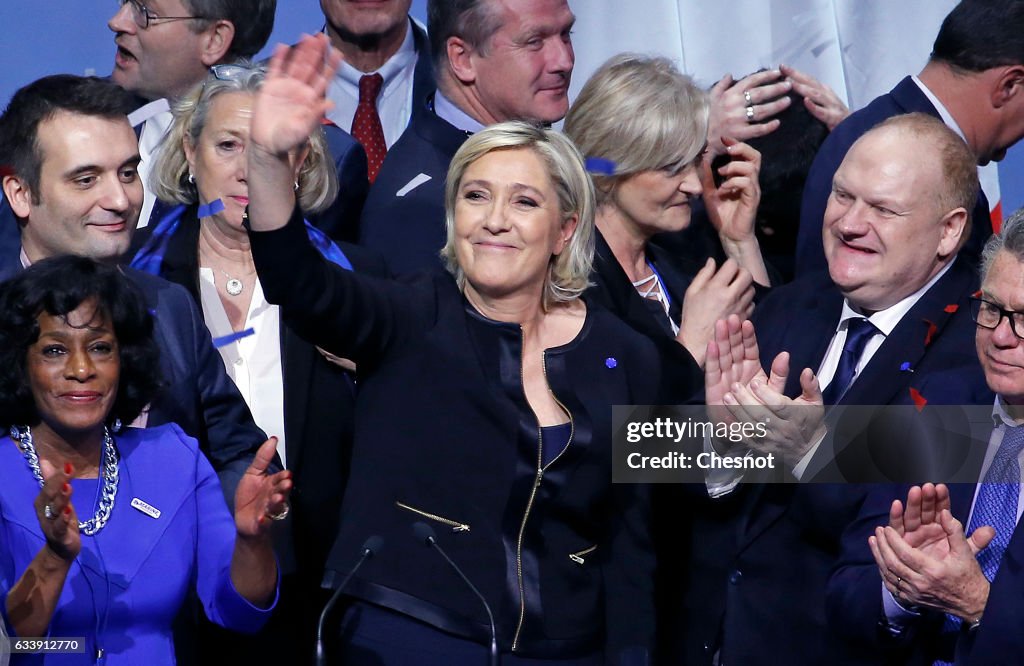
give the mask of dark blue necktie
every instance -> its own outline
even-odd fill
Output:
[[[1024,426],[1007,427],[999,447],[979,487],[967,532],[968,536],[980,527],[987,525],[995,528],[995,536],[988,546],[977,555],[977,560],[984,575],[990,583],[994,578],[1017,523],[1020,478],[1019,455],[1024,446]],[[944,632],[956,632],[960,630],[961,619],[947,614]],[[950,662],[936,661],[934,665],[939,666]]]
[[[837,404],[849,388],[855,376],[857,365],[863,353],[865,346],[872,336],[880,332],[867,318],[855,318],[848,321],[846,338],[836,372],[832,380],[823,393],[824,404],[829,405]]]

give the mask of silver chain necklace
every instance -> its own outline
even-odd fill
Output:
[[[95,515],[89,520],[78,524],[81,533],[92,536],[99,532],[109,520],[116,497],[119,479],[118,456],[113,437],[104,425],[103,451],[101,460],[102,480],[101,496]],[[44,482],[37,453],[33,443],[30,426],[12,426],[9,433],[12,440],[17,442],[32,473],[42,489]]]

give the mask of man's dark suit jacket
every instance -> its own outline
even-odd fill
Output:
[[[323,123],[323,128],[329,151],[334,162],[339,184],[338,195],[332,204],[325,210],[309,216],[309,221],[335,240],[354,242],[358,236],[358,226],[363,207],[369,188],[367,177],[367,157],[364,149],[350,134],[332,123]]]
[[[822,242],[822,230],[824,214],[834,175],[853,143],[873,127],[887,118],[913,112],[923,112],[938,118],[939,113],[909,75],[901,81],[892,91],[875,99],[867,106],[853,113],[836,127],[821,146],[813,162],[804,186],[796,253],[796,275],[799,277],[827,269]],[[979,191],[978,199],[971,213],[972,221],[971,235],[960,255],[975,262],[985,242],[992,232],[989,204],[983,192]]]
[[[717,649],[724,664],[864,664],[825,623],[825,586],[838,554],[843,528],[855,519],[865,496],[863,486],[830,484],[740,486],[731,496],[694,503],[688,543],[681,544],[680,559],[689,555],[689,565],[679,569],[674,587],[682,590],[680,605],[668,610],[664,623],[668,658],[663,663],[709,664]],[[933,404],[965,404],[992,399],[973,351],[974,327],[966,300],[978,286],[972,271],[958,262],[909,310],[872,358],[839,404],[913,405],[912,387]],[[799,395],[798,376],[804,366],[817,371],[838,324],[844,297],[826,276],[815,276],[775,289],[755,311],[754,321],[764,367],[782,350],[791,352],[789,395]],[[944,373],[945,381],[932,380],[937,372]],[[908,361],[914,372],[900,369]],[[935,326],[928,341],[929,322]]]
[[[329,235],[333,240],[354,243],[359,239],[359,226],[362,212],[369,190],[367,159],[364,148],[349,133],[349,128],[342,128],[327,121],[324,126],[330,152],[334,159],[340,187],[338,198],[326,211],[308,217],[309,221]],[[434,70],[427,33],[416,21],[409,18],[417,59],[413,75],[413,91],[414,109],[416,101],[426,100],[436,88]]]
[[[266,437],[255,424],[246,403],[226,373],[199,312],[188,293],[180,287],[155,276],[125,268],[124,273],[141,291],[154,318],[154,335],[159,348],[164,385],[149,407],[148,426],[174,422],[197,441],[217,471],[227,498],[232,498],[238,482]],[[22,270],[19,245],[13,252],[0,256],[0,281]]]
[[[921,617],[911,621],[899,635],[893,635],[888,629],[882,603],[882,581],[868,545],[868,538],[877,526],[887,526],[890,505],[893,499],[905,500],[910,486],[879,486],[870,492],[857,519],[843,534],[842,555],[828,585],[827,597],[829,620],[849,637],[850,643],[875,656],[875,664],[895,663],[929,666],[938,658],[955,661],[958,665],[999,666],[1024,663],[1024,634],[1020,630],[1022,603],[1024,596],[1024,530],[1015,530],[992,583],[981,625],[972,631],[963,626],[958,635],[943,634],[944,615],[933,611],[922,611]],[[950,484],[951,513],[967,528],[971,505],[977,488],[976,483]],[[973,424],[979,425],[977,441],[987,442],[992,427],[991,406],[980,406],[981,418],[975,418]],[[979,478],[983,454],[974,460],[975,478]]]
[[[469,135],[437,116],[425,100],[423,104],[414,114],[409,126],[398,141],[391,147],[364,206],[360,226],[360,244],[378,252],[383,256],[390,272],[395,275],[406,275],[427,270],[434,270],[441,265],[439,253],[445,243],[444,184],[450,162]],[[424,177],[430,178],[409,190],[411,180]]]

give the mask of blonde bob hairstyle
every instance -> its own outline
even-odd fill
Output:
[[[465,288],[466,278],[458,262],[455,247],[454,213],[460,185],[467,168],[483,156],[495,151],[525,149],[533,150],[544,163],[557,195],[563,224],[573,216],[577,216],[577,225],[567,245],[560,254],[551,257],[542,303],[545,310],[557,303],[569,302],[579,297],[588,286],[593,261],[595,200],[594,190],[580,153],[570,140],[557,131],[518,121],[492,125],[476,133],[465,142],[451,161],[447,176],[445,195],[447,241],[440,254],[447,268],[455,277],[461,290]]]
[[[605,204],[613,194],[616,186],[628,177],[647,170],[680,171],[700,155],[706,143],[709,117],[708,95],[694,84],[691,78],[680,73],[669,59],[624,52],[609,59],[587,81],[565,118],[564,130],[587,158],[601,158],[614,164],[614,172],[610,174],[592,173],[600,206]]]
[[[221,94],[237,92],[254,94],[261,88],[266,72],[265,66],[243,60],[224,67],[231,75],[218,78],[211,70],[206,79],[173,105],[173,121],[159,147],[151,176],[151,186],[156,197],[163,201],[184,204],[198,204],[198,194],[196,186],[188,181],[189,167],[184,150],[185,140],[192,146],[196,146],[204,128],[214,99]],[[323,130],[318,128],[309,138],[309,152],[299,172],[297,197],[300,208],[308,214],[321,212],[333,202],[338,192],[338,182],[333,161],[329,154]]]

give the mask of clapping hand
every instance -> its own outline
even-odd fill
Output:
[[[697,273],[687,289],[683,300],[680,327],[676,340],[689,351],[699,365],[704,366],[707,345],[713,339],[715,322],[736,313],[742,320],[748,318],[753,310],[754,289],[750,273],[741,267],[731,258],[716,270],[714,259],[709,258],[702,269]]]
[[[705,362],[705,399],[710,420],[715,423],[734,423],[736,419],[733,414],[732,393],[735,387],[748,384],[756,378],[768,381],[769,377],[762,368],[753,324],[748,320],[742,320],[736,315],[731,315],[725,320],[720,320],[715,323],[713,340],[708,344]]]
[[[950,514],[948,489],[943,485],[926,485],[910,489],[905,507],[897,500],[892,503],[888,527],[878,527],[869,539],[869,545],[886,588],[901,604],[931,607],[972,621],[980,617],[987,601],[989,585],[976,559],[977,554],[990,543],[995,533],[992,527],[980,527],[969,536],[965,536],[962,524]]]
[[[66,463],[63,469],[57,470],[45,460],[41,460],[40,465],[45,482],[34,502],[37,517],[48,547],[55,555],[68,562],[74,560],[82,549],[77,514],[71,502],[72,489],[70,484],[71,476],[74,471],[70,463]]]
[[[782,352],[774,358],[768,379],[756,376],[746,385],[737,383],[723,398],[734,419],[744,422],[761,422],[767,425],[765,436],[744,440],[749,447],[761,453],[779,455],[789,467],[795,467],[814,446],[823,439],[826,433],[823,400],[817,378],[811,369],[805,368],[800,374],[801,395],[794,399],[790,398],[783,393],[789,374],[789,352]]]
[[[235,498],[235,523],[239,535],[250,537],[266,535],[269,531],[271,521],[282,518],[287,514],[288,508],[287,502],[292,486],[291,472],[287,470],[270,475],[266,471],[275,454],[277,438],[271,436],[259,449],[252,464],[248,467],[237,488]]]

